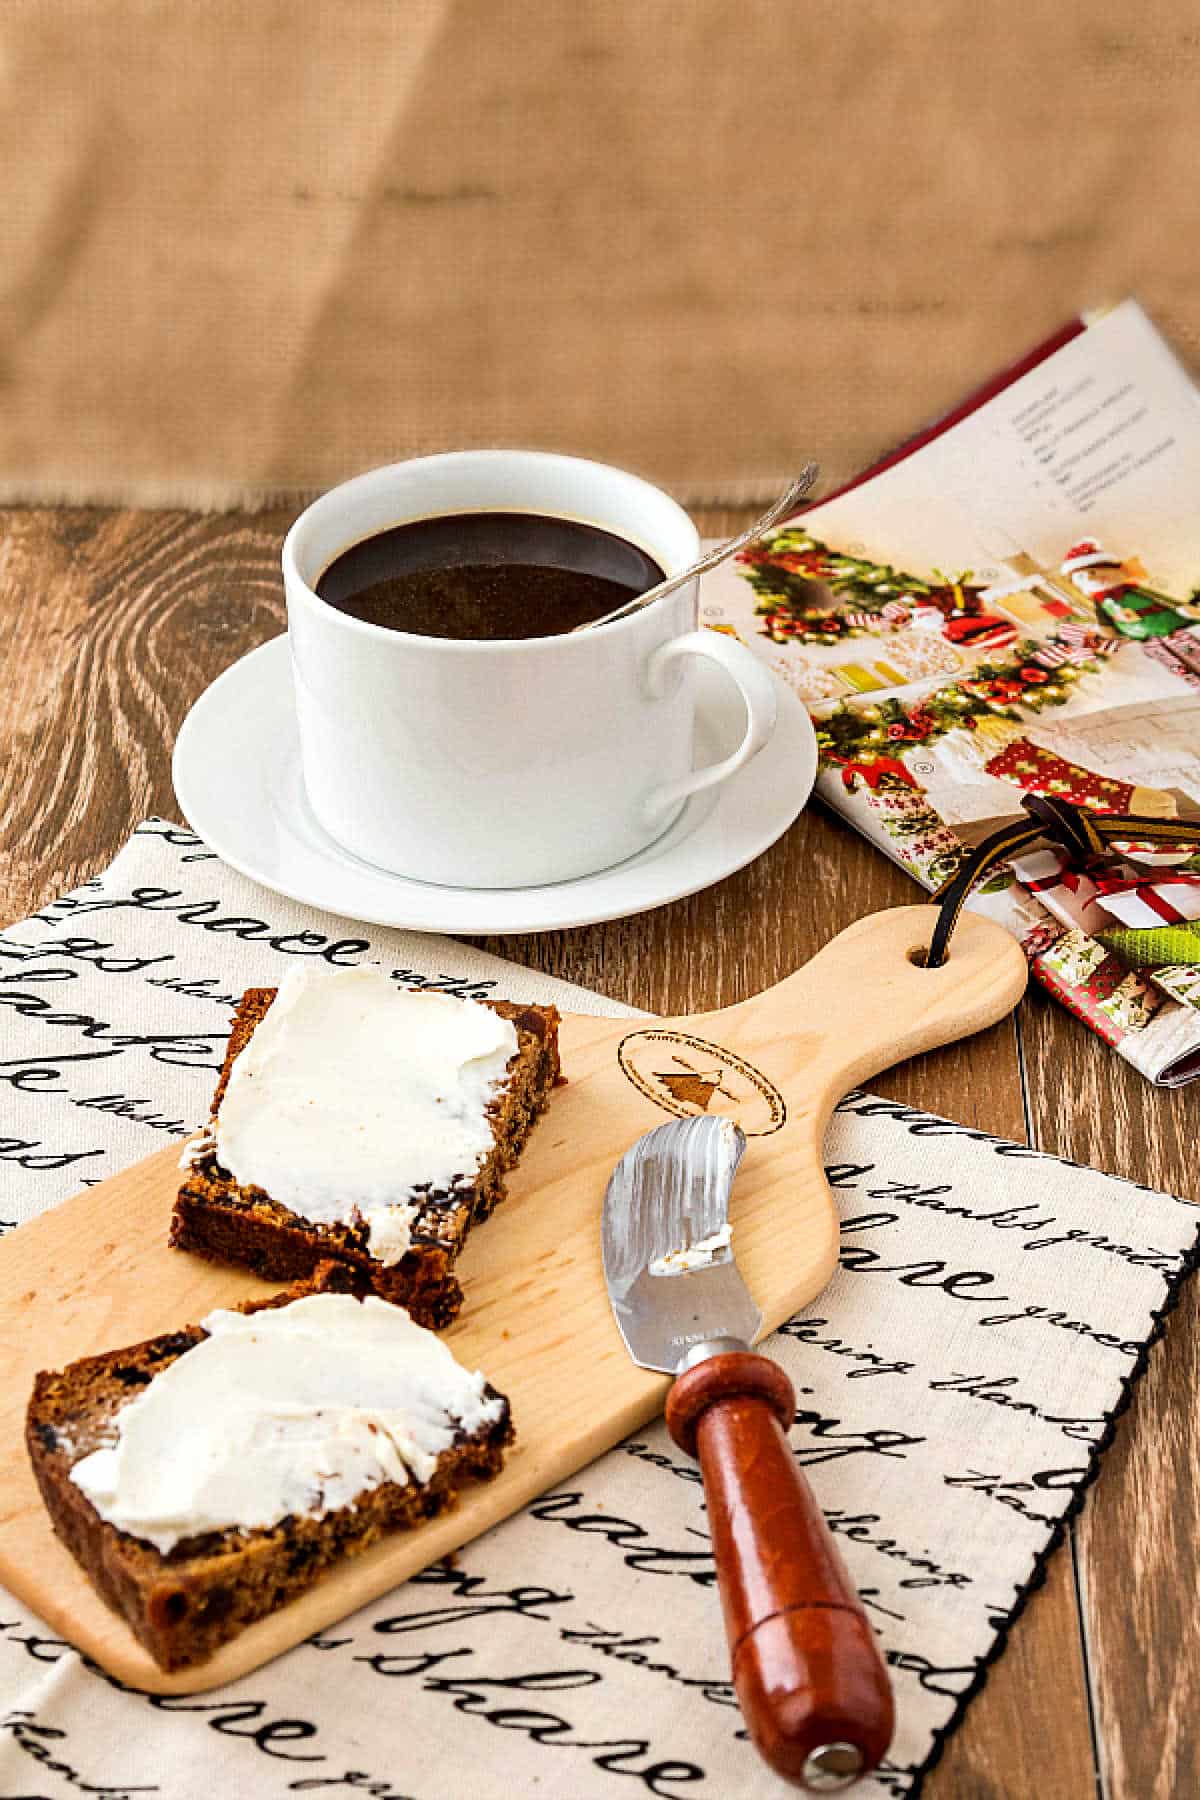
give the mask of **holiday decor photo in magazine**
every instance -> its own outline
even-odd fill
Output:
[[[1022,795],[1049,794],[1099,812],[1182,819],[1200,812],[1200,404],[1191,380],[1137,304],[1130,300],[1092,322],[1079,322],[870,474],[771,533],[705,580],[704,623],[750,643],[811,710],[821,752],[820,795],[931,890],[951,876],[969,849],[1021,810]],[[1153,1081],[1174,1086],[1200,1073],[1200,855],[1130,843],[1086,866],[1045,847],[1011,859],[971,900],[1018,934],[1037,980]]]

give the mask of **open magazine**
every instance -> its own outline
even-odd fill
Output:
[[[1196,819],[1200,848],[1200,394],[1139,306],[1130,300],[1096,319],[1076,322],[860,480],[780,527],[703,582],[702,621],[749,643],[811,709],[822,753],[817,793],[929,889],[941,884],[971,846],[1020,812],[1023,793],[1053,794],[1098,811]],[[1053,847],[1018,855],[970,901],[1018,935],[1037,979],[1153,1082],[1176,1086],[1200,1074],[1200,852],[1138,850],[1082,869]]]

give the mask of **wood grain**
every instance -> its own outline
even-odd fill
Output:
[[[0,916],[15,918],[103,866],[146,812],[176,813],[168,766],[175,731],[193,700],[224,666],[282,628],[278,551],[293,511],[205,516],[80,508],[0,510],[0,616],[16,678],[0,690],[0,844]],[[1088,1800],[1097,1792],[1096,1764],[1112,1800],[1200,1791],[1197,1627],[1189,1599],[1200,1576],[1200,1420],[1196,1418],[1197,1302],[1186,1297],[1124,1423],[1075,1537],[1087,1619],[1086,1653],[1070,1552],[1060,1553],[924,1789],[928,1800],[988,1800],[1029,1795]],[[652,1010],[681,1013],[732,1002],[783,977],[853,917],[915,897],[908,878],[815,806],[761,859],[717,887],[649,915],[583,930],[495,941],[490,948]],[[1157,1092],[1039,994],[1030,995],[1018,1016],[963,1045],[922,1056],[871,1085],[897,1098],[1094,1162],[1119,1174],[1195,1193],[1188,1146],[1196,1143],[1200,1095]],[[724,511],[699,518],[707,534],[732,530],[750,515]],[[1133,1596],[1126,1572],[1136,1542],[1138,1584]]]
[[[1200,1626],[1193,1598],[1200,1579],[1200,1421],[1194,1399],[1200,1382],[1200,1295],[1191,1283],[1138,1389],[1081,1519],[1077,1541],[1086,1640],[1101,1734],[1101,1776],[1111,1800],[1166,1800],[1200,1791],[1200,1742],[1195,1723],[1200,1702]],[[1195,1087],[1173,1095],[1154,1090],[1087,1033],[1077,1032],[1064,1042],[1052,1003],[1042,994],[1029,997],[1024,1031],[1031,1114],[1036,1141],[1059,1154],[1090,1162],[1190,1198],[1197,1198],[1196,1146],[1200,1133],[1200,1095]]]
[[[165,1227],[179,1179],[177,1147],[159,1153],[51,1210],[0,1242],[0,1341],[12,1347],[0,1404],[0,1580],[118,1679],[155,1692],[194,1692],[236,1679],[483,1532],[637,1429],[662,1409],[670,1381],[633,1363],[612,1318],[600,1260],[599,1214],[609,1174],[630,1143],[662,1120],[669,1095],[651,1074],[661,1052],[639,1059],[640,1022],[567,1015],[560,1026],[562,1057],[570,1076],[512,1176],[502,1230],[471,1242],[461,1264],[472,1302],[446,1338],[466,1368],[484,1367],[521,1422],[517,1444],[500,1475],[420,1533],[401,1533],[342,1565],[288,1606],[254,1624],[198,1667],[165,1677],[56,1542],[23,1451],[25,1402],[37,1370],[150,1338],[245,1296],[246,1275],[169,1251]],[[859,919],[786,980],[729,1008],[654,1022],[655,1040],[674,1030],[726,1060],[721,1099],[708,1109],[737,1119],[750,1136],[731,1209],[741,1271],[771,1331],[822,1290],[837,1265],[838,1219],[821,1163],[825,1126],[841,1094],[885,1063],[984,1027],[1013,1008],[1025,987],[1025,959],[1007,932],[978,916],[963,920],[948,966],[915,968],[907,952],[927,940],[935,909],[916,905]],[[570,1328],[548,1337],[543,1309],[510,1304],[533,1283]],[[838,996],[870,981],[851,1027],[839,1015]]]
[[[170,513],[118,513],[86,508],[55,511],[0,509],[0,617],[9,633],[11,665],[21,673],[0,692],[0,738],[6,751],[0,774],[0,838],[6,851],[0,902],[4,918],[20,917],[49,895],[74,885],[112,857],[138,817],[175,811],[169,764],[175,733],[193,699],[228,663],[281,629],[284,615],[278,565],[284,515],[240,519]]]

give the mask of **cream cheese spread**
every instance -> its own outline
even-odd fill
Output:
[[[76,1462],[70,1476],[108,1523],[167,1552],[184,1538],[215,1530],[270,1527],[289,1515],[317,1516],[351,1505],[362,1493],[387,1482],[427,1481],[460,1427],[469,1434],[502,1415],[503,1401],[485,1396],[485,1376],[464,1370],[441,1339],[413,1322],[404,1310],[377,1298],[318,1293],[253,1315],[217,1310],[201,1322],[209,1335],[176,1359],[114,1415],[115,1441]]]
[[[649,1262],[648,1273],[652,1276],[673,1276],[711,1267],[717,1262],[730,1261],[732,1226],[727,1222],[713,1234],[692,1244],[681,1247]]]
[[[367,1223],[369,1248],[383,1263],[397,1263],[409,1247],[415,1196],[473,1180],[494,1142],[487,1111],[519,1046],[513,1023],[476,1001],[398,988],[380,968],[365,966],[337,971],[290,970],[267,1013],[236,1060],[214,1125],[218,1163],[241,1185],[254,1185],[295,1213],[315,1223]]]
[[[202,1133],[200,1136],[190,1139],[184,1146],[179,1159],[178,1167],[185,1172],[201,1164],[207,1157],[215,1151],[215,1141],[210,1133]]]

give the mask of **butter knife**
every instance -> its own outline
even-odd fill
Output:
[[[607,1187],[602,1216],[602,1250],[608,1293],[622,1338],[636,1364],[675,1377],[666,1405],[666,1424],[677,1446],[700,1463],[736,1694],[752,1739],[771,1768],[794,1784],[814,1793],[844,1789],[879,1764],[893,1733],[893,1696],[875,1636],[813,1495],[785,1437],[795,1414],[794,1388],[779,1365],[749,1349],[763,1322],[734,1260],[728,1198],[747,1140],[727,1117],[699,1116],[666,1123],[643,1136],[617,1164]]]

